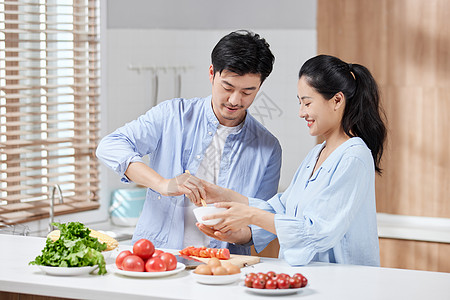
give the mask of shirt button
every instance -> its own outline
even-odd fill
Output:
[[[208,136],[209,134],[211,137],[212,133],[213,132],[208,132]]]
[[[213,124],[215,125],[219,122],[216,121],[214,121]]]
[[[198,160],[199,159],[201,158],[201,155],[198,155],[196,156]]]
[[[162,199],[161,198],[160,194],[158,197],[158,200]]]

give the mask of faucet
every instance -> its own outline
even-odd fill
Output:
[[[61,189],[59,185],[57,184],[56,184],[53,186],[51,199],[50,203],[49,222],[48,231],[50,232],[54,230],[54,226],[52,224],[54,221],[54,205],[55,191],[58,190],[59,194],[59,203],[62,204],[63,202],[63,197]]]

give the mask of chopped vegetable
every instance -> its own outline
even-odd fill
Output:
[[[214,257],[225,260],[230,259],[230,254],[229,249],[225,248],[216,249],[218,248],[197,247],[189,246],[179,251],[180,255],[195,256],[205,258],[212,258]]]
[[[90,229],[86,227],[80,222],[70,222],[66,224],[54,223],[51,224],[59,228],[60,232],[60,238],[54,242],[49,238],[47,238],[46,245],[42,251],[42,255],[36,257],[35,260],[30,262],[31,265],[38,265],[60,267],[81,267],[99,265],[98,275],[106,274],[106,265],[104,257],[100,252],[107,248],[107,244],[99,242],[98,239],[90,236]]]

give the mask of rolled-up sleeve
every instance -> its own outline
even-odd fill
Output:
[[[121,181],[126,183],[130,180],[124,175],[130,163],[135,162],[143,162],[142,157],[154,151],[161,136],[161,129],[164,121],[161,105],[153,108],[136,120],[129,122],[112,133],[104,137],[100,142],[96,150],[96,156],[108,167],[121,176]]]

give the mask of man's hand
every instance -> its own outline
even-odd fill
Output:
[[[188,173],[184,173],[180,175],[171,179],[164,179],[161,183],[159,192],[163,195],[168,196],[173,196],[186,195],[192,202],[198,206],[201,205],[201,199],[204,199],[206,197],[206,193],[203,187],[203,185],[200,179]]]
[[[165,196],[173,196],[186,195],[191,201],[197,205],[200,205],[201,201],[200,199],[206,197],[206,193],[203,187],[202,181],[188,173],[184,173],[174,178],[168,179],[164,178],[151,168],[145,164],[140,162],[134,162],[129,165],[125,174],[128,178],[134,182],[152,189]]]

